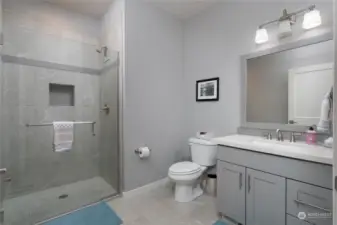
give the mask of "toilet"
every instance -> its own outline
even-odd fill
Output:
[[[173,164],[169,169],[168,176],[175,184],[175,200],[178,202],[188,202],[192,201],[203,194],[200,184],[201,184],[201,179],[200,179],[207,169],[208,168],[214,166],[216,162],[217,145],[207,140],[195,138],[190,138],[189,141],[190,149],[192,158],[192,162],[186,161]]]

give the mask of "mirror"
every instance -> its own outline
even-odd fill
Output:
[[[262,123],[285,124],[300,125],[305,126],[317,124],[319,120],[321,111],[321,106],[325,95],[330,92],[334,82],[333,73],[333,40],[322,42],[260,56],[252,58],[246,58],[246,103],[246,122],[251,123]]]

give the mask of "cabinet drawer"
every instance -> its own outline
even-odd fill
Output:
[[[306,213],[306,220],[312,223],[319,225],[332,225],[332,214],[331,216],[332,208],[332,190],[327,189],[295,181],[287,179],[287,213],[296,217],[297,217],[298,213],[302,212]]]
[[[313,225],[303,220],[301,220],[292,216],[288,215],[287,216],[287,223],[285,224],[290,225]]]

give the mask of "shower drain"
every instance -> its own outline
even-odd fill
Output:
[[[68,197],[68,194],[63,194],[58,197],[60,199],[64,199]]]

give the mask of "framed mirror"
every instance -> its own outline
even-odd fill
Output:
[[[334,68],[333,64],[334,58],[332,35],[330,33],[322,36],[306,40],[299,41],[275,47],[270,49],[249,54],[242,57],[242,105],[241,126],[244,127],[264,129],[282,129],[292,131],[307,129],[310,126],[318,124],[321,112],[321,106],[325,96],[332,90],[334,80],[333,76]]]

